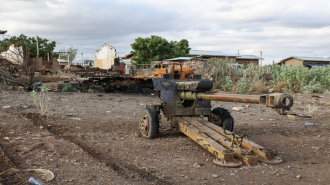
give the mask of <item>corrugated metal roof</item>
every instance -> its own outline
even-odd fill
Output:
[[[0,29],[0,34],[4,34],[8,32],[7,31],[1,30]]]
[[[166,59],[165,60],[165,61],[172,60],[190,60],[194,58],[195,57],[176,57],[178,58]]]
[[[263,59],[261,60],[265,59],[254,55],[241,55],[236,58],[241,59]]]
[[[297,58],[302,60],[315,61],[329,61],[330,63],[330,58],[320,57],[306,57],[294,56],[292,57]]]
[[[305,61],[325,61],[330,62],[330,57],[307,57],[296,56],[292,56],[290,57],[289,57],[280,61],[279,63],[282,63],[287,60],[291,58],[294,58],[299,59]]]
[[[231,57],[240,56],[235,54],[230,54],[224,53],[220,51],[211,51],[195,50],[190,50],[189,53],[189,55],[196,55],[200,56],[198,55],[211,56],[226,56]]]

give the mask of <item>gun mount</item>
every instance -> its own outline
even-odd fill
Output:
[[[259,162],[274,164],[282,162],[282,159],[275,154],[272,150],[267,150],[263,147],[251,141],[247,142],[243,141],[246,135],[237,136],[233,131],[234,125],[234,119],[226,109],[220,107],[214,108],[211,112],[211,101],[222,101],[260,104],[262,106],[271,108],[282,115],[292,106],[293,102],[292,96],[280,93],[263,95],[249,95],[221,94],[209,93],[213,86],[212,82],[208,80],[201,80],[199,75],[195,75],[191,81],[175,80],[165,73],[162,78],[157,78],[153,79],[153,83],[156,90],[161,101],[161,105],[150,105],[142,110],[139,125],[139,134],[143,137],[149,139],[157,137],[159,127],[159,116],[161,111],[164,117],[175,127],[216,156],[214,163],[222,166],[231,167],[241,166],[243,162],[250,167],[255,164],[259,165]]]

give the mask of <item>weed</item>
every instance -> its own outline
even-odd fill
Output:
[[[73,88],[71,84],[64,84],[64,87],[62,88],[62,92],[77,92],[79,91],[75,88]]]
[[[322,93],[326,94],[330,94],[330,91],[327,89]]]
[[[45,94],[47,94],[49,90],[45,85],[40,86],[42,87],[38,87],[40,88],[40,92],[38,97],[36,90],[35,92],[34,90],[30,92],[31,96],[33,97],[33,101],[36,106],[37,110],[40,110],[41,115],[43,116],[45,113],[46,105],[48,104],[50,108],[50,98],[45,98]],[[39,107],[38,105],[39,102]]]
[[[28,81],[27,79],[27,85],[31,86],[34,82],[34,80],[33,79],[29,79]]]
[[[63,72],[60,70],[58,70],[57,75],[59,76],[63,76]]]
[[[96,85],[96,88],[99,89],[103,89],[103,86],[101,85]]]
[[[314,114],[315,111],[317,111],[318,107],[315,106],[317,105],[313,105],[313,107],[310,103],[308,106],[308,113],[310,114]]]
[[[328,122],[325,121],[324,124],[325,122],[326,129],[330,129],[330,118],[326,118],[328,119]]]
[[[223,90],[226,91],[231,91],[233,87],[233,83],[230,76],[226,76],[226,77],[224,85],[222,85]]]
[[[250,81],[246,76],[245,74],[241,79],[239,83],[238,82],[238,86],[239,94],[242,94],[248,91],[250,87]]]

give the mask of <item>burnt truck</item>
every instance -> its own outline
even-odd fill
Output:
[[[81,83],[81,87],[85,89],[95,89],[97,88],[102,89],[106,92],[125,91],[129,90],[134,93],[138,93],[142,92],[142,88],[154,89],[153,83],[152,79],[157,78],[161,78],[163,74],[170,74],[172,79],[183,80],[188,80],[192,79],[195,69],[193,68],[184,67],[181,63],[177,62],[159,61],[154,61],[149,64],[139,64],[135,66],[130,64],[120,65],[119,60],[115,60],[114,64],[106,73],[92,74],[81,74],[81,78],[82,77],[88,78]]]

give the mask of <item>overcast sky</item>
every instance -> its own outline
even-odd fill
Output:
[[[193,50],[221,51],[226,53],[235,54],[239,49],[240,54],[251,54],[259,56],[261,50],[265,59],[263,63],[277,62],[284,58],[291,56],[321,56],[326,57],[330,56],[330,0],[324,0],[202,0],[88,0],[0,0],[0,30],[8,30],[7,35],[12,36],[18,36],[22,33],[31,37],[37,35],[42,38],[47,38],[58,43],[55,51],[71,47],[65,44],[80,46],[78,59],[82,58],[81,53],[86,57],[94,58],[95,50],[100,49],[104,42],[114,47],[120,55],[128,54],[131,50],[130,44],[135,42],[136,38],[140,37],[144,38],[153,35],[160,36],[169,40],[176,40],[187,39]]]

